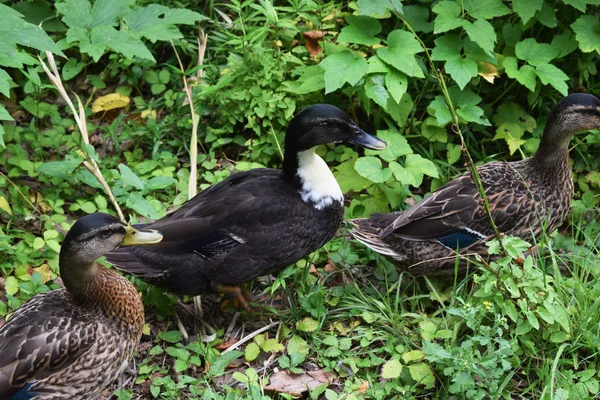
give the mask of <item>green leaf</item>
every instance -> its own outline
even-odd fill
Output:
[[[423,362],[409,365],[407,367],[412,378],[417,382],[421,384],[426,388],[433,388],[435,384],[435,376],[430,366]]]
[[[0,210],[1,210],[7,213],[12,216],[13,214],[10,205],[7,200],[4,196],[0,196]]]
[[[543,1],[542,8],[536,14],[536,19],[543,25],[547,27],[554,28],[557,26],[557,20],[555,11],[553,6],[549,5],[546,1]],[[571,33],[570,31],[566,31],[562,33]]]
[[[103,46],[116,52],[124,56],[128,59],[133,59],[133,57],[137,57],[154,62],[156,61],[153,56],[141,40],[133,36],[131,32],[120,30],[118,31],[112,27],[103,25],[99,27],[92,29],[91,36],[91,41],[94,45]],[[94,60],[98,61],[99,57]]]
[[[359,10],[360,15],[364,15],[376,18],[388,18],[391,16],[390,9],[398,12],[402,12],[402,5],[400,0],[358,0],[358,4]]]
[[[587,15],[581,15],[571,26],[571,27],[575,33],[581,51],[586,52],[590,52],[595,51],[600,54],[600,22],[597,16]]]
[[[382,74],[375,74],[377,75],[372,75],[367,78],[364,86],[365,94],[382,108],[386,109],[389,96],[388,90],[383,86],[384,78]]]
[[[516,44],[515,49],[515,53],[518,58],[527,61],[530,65],[536,66],[547,63],[558,56],[558,51],[552,45],[545,43],[537,43],[535,39],[529,38]]]
[[[385,78],[385,84],[389,93],[398,104],[401,100],[403,95],[407,92],[408,84],[408,80],[405,74],[395,69],[393,69],[386,73]]]
[[[19,283],[16,277],[12,276],[8,276],[7,278],[6,276],[5,286],[5,290],[7,295],[13,296],[18,292],[19,288]]]
[[[0,45],[0,51],[4,54],[9,55],[12,59],[16,54],[16,45],[26,46],[41,51],[48,51],[61,56],[65,56],[58,45],[47,35],[41,27],[27,22],[23,20],[23,16],[18,12],[3,4],[0,4],[0,36],[2,39],[2,45]]]
[[[416,5],[408,5],[403,7],[403,11],[404,17],[413,28],[417,32],[429,33],[433,31],[434,27],[434,23],[429,21],[429,7],[427,7]]]
[[[145,187],[149,190],[157,190],[167,188],[177,182],[174,178],[165,176],[156,176],[147,181]]]
[[[118,167],[121,177],[121,181],[126,185],[132,186],[137,189],[142,190],[144,187],[144,183],[128,166],[123,164],[119,164]]]
[[[485,51],[490,53],[493,52],[494,46],[497,40],[496,33],[493,26],[489,22],[485,20],[478,20],[473,23],[469,23],[468,21],[465,21],[464,26],[465,30],[472,41],[476,43]]]
[[[70,80],[82,71],[85,66],[85,62],[78,62],[76,58],[71,58],[63,65],[62,72],[62,78],[66,81]]]
[[[522,21],[524,25],[534,16],[537,11],[542,10],[543,0],[513,0],[512,3],[514,11],[518,14]]]
[[[421,68],[418,64],[414,55],[423,51],[421,46],[412,33],[401,30],[393,30],[388,36],[388,47],[382,47],[377,50],[377,54],[383,61],[409,76],[424,78],[423,72]]]
[[[325,83],[324,76],[325,70],[319,65],[313,65],[305,67],[299,67],[296,71],[301,68],[300,77],[291,81],[282,82],[286,88],[285,90],[296,94],[305,94],[320,91],[325,88]]]
[[[134,192],[129,194],[128,195],[126,201],[126,205],[138,213],[144,216],[153,218],[157,215],[155,211],[147,200],[138,192]]]
[[[394,379],[399,377],[402,372],[403,366],[397,358],[392,358],[383,364],[381,375],[382,379]]]
[[[317,321],[310,317],[306,317],[296,323],[296,328],[301,331],[306,332],[313,332],[318,329],[319,325],[318,321]]]
[[[103,25],[112,26],[117,26],[117,19],[124,16],[130,11],[130,6],[134,4],[134,0],[95,0],[93,7],[88,0],[66,0],[63,2],[57,3],[56,7],[59,13],[63,15],[62,21],[73,29],[75,27],[87,30]]]
[[[536,82],[536,74],[534,68],[528,65],[524,65],[519,69],[517,65],[517,59],[513,57],[506,57],[502,63],[508,76],[516,80],[523,85],[533,92],[535,90]]]
[[[422,180],[422,175],[426,175],[435,178],[439,177],[438,171],[436,165],[430,160],[426,159],[421,156],[417,154],[407,154],[404,167],[412,172],[416,176],[421,176],[418,180]]]
[[[358,192],[373,185],[371,181],[357,174],[354,166],[356,161],[355,159],[351,159],[342,163],[335,167],[334,175],[343,193],[347,193],[351,190]]]
[[[297,335],[293,335],[288,342],[287,347],[287,352],[294,366],[297,365],[305,360],[305,358],[309,351],[309,347],[306,341]]]
[[[587,3],[594,4],[594,2],[589,0],[563,0],[565,4],[571,5],[573,7],[582,12],[585,12]]]
[[[578,43],[572,31],[566,31],[562,33],[553,37],[551,44],[552,47],[555,48],[558,53],[556,58],[561,58],[569,54],[578,49]]]
[[[260,347],[266,352],[270,353],[283,351],[285,349],[284,348],[283,344],[278,342],[275,338],[265,340]]]
[[[214,376],[219,376],[223,374],[228,366],[236,359],[242,356],[244,353],[240,351],[235,350],[225,353],[221,353],[219,357],[211,364],[210,369],[210,373]]]
[[[330,93],[342,87],[346,82],[353,86],[359,82],[363,78],[367,71],[368,67],[367,61],[359,55],[348,50],[344,50],[330,55],[323,59],[319,65],[325,70],[324,78],[325,82],[325,94]]]
[[[7,97],[10,97],[10,82],[12,82],[12,78],[10,76],[5,70],[0,68],[0,93]]]
[[[409,154],[413,152],[405,137],[400,132],[393,130],[379,130],[377,133],[377,137],[387,142],[387,145],[385,149],[376,151],[372,150],[365,150],[365,155],[371,155],[378,156],[382,159],[389,162],[391,161],[395,161],[402,156]]]
[[[176,25],[180,24],[193,25],[198,21],[207,20],[208,18],[194,11],[183,9],[174,9],[158,4],[151,4],[145,7],[136,7],[124,20],[131,32],[138,38],[144,37],[153,42],[160,40],[165,41],[177,39],[183,37]]]
[[[473,105],[466,105],[464,106],[460,106],[456,111],[459,117],[463,119],[468,122],[473,122],[482,125],[489,126],[491,125],[484,113],[483,109],[477,106]]]
[[[382,28],[380,22],[373,18],[368,16],[358,16],[350,15],[345,18],[349,25],[343,28],[342,29],[338,37],[338,42],[343,42],[361,44],[371,46],[378,44],[381,40],[375,36],[381,32]]]
[[[489,19],[502,16],[510,13],[512,11],[502,3],[502,0],[464,0],[464,4],[465,10],[469,15],[475,19]]]
[[[467,58],[457,57],[457,58],[449,60],[445,63],[445,69],[459,86],[462,90],[470,82],[471,78],[476,77],[478,73],[478,68],[476,62],[472,60]]]
[[[257,359],[259,354],[260,354],[260,348],[256,343],[252,342],[248,344],[244,350],[244,356],[245,360],[249,362]]]
[[[437,15],[434,21],[434,33],[436,34],[441,33],[464,26],[463,25],[463,19],[459,17],[462,11],[461,6],[457,2],[444,0],[437,3],[431,10]]]
[[[420,350],[415,350],[402,354],[402,358],[405,364],[407,364],[413,361],[418,361],[422,360],[425,356],[425,354]]]
[[[421,124],[421,134],[430,141],[434,142],[437,141],[444,143],[448,142],[447,141],[447,132],[445,128],[437,126],[437,121],[434,117],[429,117]]]
[[[373,182],[377,183],[381,183],[387,181],[392,175],[392,171],[388,168],[382,168],[382,164],[379,158],[369,156],[358,158],[355,164],[355,168],[358,173],[362,176],[368,179]]]
[[[552,86],[564,96],[568,96],[568,87],[565,82],[569,80],[569,78],[563,71],[551,64],[542,64],[535,67],[535,72],[540,79],[543,85],[549,84]]]

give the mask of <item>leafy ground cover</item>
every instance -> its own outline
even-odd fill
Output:
[[[478,162],[521,159],[535,152],[549,109],[571,90],[600,94],[600,5],[597,0],[473,1],[285,1],[161,2],[98,0],[37,1],[0,3],[0,94],[0,250],[0,315],[7,315],[36,293],[59,287],[57,256],[63,234],[73,220],[89,212],[114,210],[109,196],[85,163],[98,165],[128,220],[156,218],[186,201],[196,185],[200,190],[241,169],[281,165],[284,130],[294,112],[314,102],[330,102],[347,110],[366,128],[390,144],[384,152],[360,152],[344,146],[321,150],[347,196],[348,218],[404,208],[466,169],[464,148]],[[203,296],[201,305],[188,298],[176,298],[135,280],[146,304],[147,326],[134,366],[106,398],[232,398],[377,398],[592,398],[599,395],[600,289],[598,282],[599,132],[595,131],[573,139],[572,156],[576,191],[572,213],[558,233],[537,243],[538,253],[521,267],[512,262],[527,247],[519,241],[507,240],[508,257],[486,267],[472,269],[467,277],[414,279],[348,238],[345,229],[322,249],[276,276],[254,281],[252,292],[275,301],[272,307],[266,300],[256,316],[220,310],[215,295]],[[54,53],[67,94],[81,98],[89,144],[78,133],[76,117],[48,79],[37,56],[48,62],[44,50]]]

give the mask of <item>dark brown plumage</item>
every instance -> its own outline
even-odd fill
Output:
[[[285,156],[282,170],[258,169],[237,173],[200,193],[176,211],[145,227],[159,230],[165,237],[160,244],[143,248],[119,249],[110,253],[106,258],[118,268],[175,293],[194,295],[202,293],[210,287],[227,292],[226,286],[238,285],[259,276],[276,272],[319,248],[332,238],[341,225],[343,217],[343,195],[331,172],[323,160],[315,154],[316,146],[327,143],[348,142],[375,149],[385,147],[385,143],[362,131],[344,112],[333,106],[321,104],[309,107],[297,114],[291,122],[286,135]]]
[[[600,128],[600,100],[590,94],[573,94],[559,101],[549,116],[539,148],[533,157],[517,162],[492,162],[477,168],[489,201],[493,218],[500,232],[530,241],[533,237],[538,238],[544,227],[548,233],[554,231],[567,216],[573,193],[573,184],[568,150],[570,137],[577,132]],[[475,253],[485,255],[487,250],[484,242],[493,237],[493,231],[482,201],[470,175],[466,173],[446,184],[406,211],[389,214],[375,214],[369,218],[353,220],[352,236],[374,250],[389,257],[402,268],[419,275],[444,270],[453,270],[457,251],[462,257]]]
[[[19,308],[0,329],[0,399],[94,399],[121,374],[127,365],[140,338],[144,320],[143,305],[135,288],[128,280],[103,266],[94,262],[98,257],[120,245],[157,243],[162,237],[157,232],[140,232],[128,227],[110,215],[98,213],[81,218],[66,235],[60,254],[60,272],[66,289],[47,292],[36,295]]]

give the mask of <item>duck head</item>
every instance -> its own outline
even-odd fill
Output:
[[[552,160],[556,155],[568,153],[569,141],[572,135],[581,132],[596,129],[600,129],[600,99],[590,94],[580,93],[575,93],[565,97],[558,102],[549,114],[540,145],[536,154],[536,158]]]

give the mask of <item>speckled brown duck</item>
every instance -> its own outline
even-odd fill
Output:
[[[125,369],[141,336],[144,320],[143,304],[134,286],[125,278],[94,261],[117,246],[158,243],[162,236],[156,232],[142,232],[129,227],[108,214],[96,213],[84,217],[77,221],[66,235],[60,253],[59,267],[65,289],[50,291],[36,295],[19,308],[0,329],[0,399],[20,400],[31,399],[96,399]]]
[[[386,143],[360,129],[340,108],[326,104],[315,104],[301,111],[290,121],[285,140],[285,156],[282,170],[262,168],[236,173],[203,191],[174,212],[146,226],[161,232],[165,238],[159,244],[142,248],[122,248],[108,254],[106,259],[118,268],[174,293],[196,295],[212,288],[220,292],[235,294],[244,308],[249,309],[239,285],[260,276],[277,272],[323,246],[335,235],[343,220],[343,193],[324,160],[314,152],[320,144],[345,142],[373,149],[383,149]]]
[[[593,95],[578,93],[567,96],[558,102],[549,115],[538,150],[533,157],[518,162],[491,162],[478,167],[478,172],[488,198],[494,220],[500,232],[531,241],[533,237],[538,238],[543,230],[551,234],[567,216],[574,191],[571,168],[569,162],[569,142],[572,135],[578,132],[600,128],[600,100]],[[493,231],[481,198],[469,173],[465,173],[446,184],[407,210],[388,214],[374,214],[369,218],[352,220],[353,227],[350,232],[356,239],[377,252],[390,258],[402,269],[420,275],[443,271],[453,271],[457,254],[464,256],[476,253],[485,256],[487,248],[483,243],[493,237]]]

